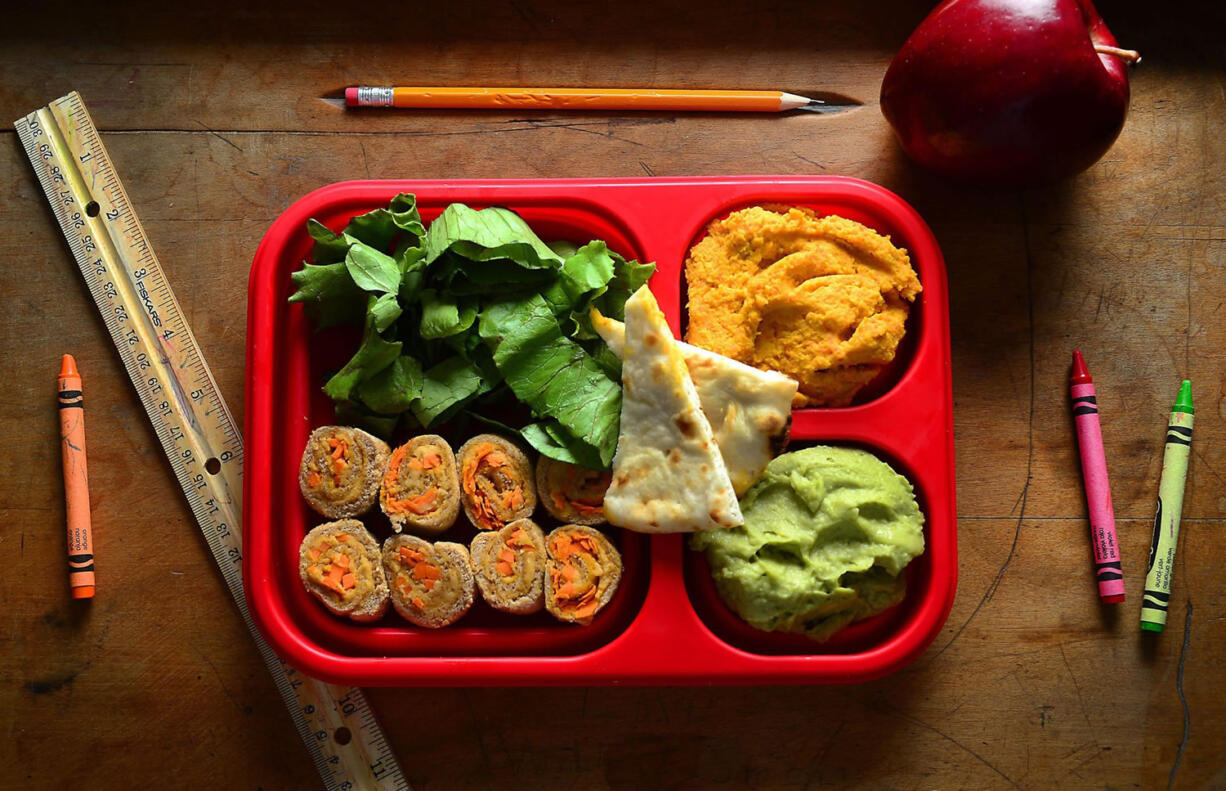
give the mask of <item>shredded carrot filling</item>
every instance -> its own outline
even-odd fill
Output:
[[[552,499],[556,507],[560,511],[564,511],[568,509],[572,509],[581,515],[590,516],[599,515],[603,514],[603,503],[594,505],[578,499],[569,499],[559,492],[552,493]]]
[[[348,441],[337,437],[329,437],[328,442],[331,452],[331,461],[333,482],[336,486],[340,486],[341,482],[341,475],[348,465]]]
[[[604,512],[604,494],[607,490],[612,479],[611,473],[585,469],[580,467],[568,467],[564,474],[565,482],[571,484],[552,493],[553,504],[561,511],[571,509],[584,516],[602,516]],[[568,497],[567,491],[575,493],[575,497]]]
[[[386,486],[395,483],[399,469],[404,462],[404,458],[407,453],[407,446],[400,446],[393,451],[389,461],[389,465],[384,477],[384,485]]]
[[[431,486],[420,494],[402,498],[387,497],[384,504],[387,511],[400,514],[409,513],[424,515],[434,510],[439,494],[437,487]],[[401,465],[406,464],[405,457],[408,452],[407,446],[401,446],[394,451],[390,460],[388,469],[384,477],[384,492],[393,492]],[[407,466],[412,469],[423,470],[433,469],[441,465],[442,459],[440,455],[429,450],[422,460],[411,456],[407,461]]]
[[[424,470],[432,469],[441,465],[442,459],[440,455],[431,451],[427,451],[425,455],[421,458],[414,457],[409,460],[408,465],[411,469]]]
[[[413,577],[418,580],[437,580],[441,578],[441,571],[438,567],[422,562],[413,567]]]
[[[556,537],[551,544],[552,554],[563,563],[561,568],[553,567],[549,571],[556,591],[558,609],[571,612],[577,618],[585,618],[595,613],[598,603],[596,596],[601,576],[596,547],[592,539],[586,536],[570,536],[565,534]],[[583,570],[576,564],[576,559],[583,565]]]
[[[403,505],[403,508],[417,515],[422,515],[431,511],[438,498],[438,489],[432,486],[421,494],[413,497],[403,499],[395,502],[396,507]]]
[[[523,505],[524,499],[522,490],[518,486],[503,494],[502,503],[505,510],[513,510]]]
[[[442,575],[439,567],[427,562],[425,553],[403,546],[398,548],[398,556],[400,560],[408,569],[408,573],[399,575],[397,579],[397,586],[406,597],[412,588],[411,580],[418,582],[428,592],[432,590]],[[413,603],[420,609],[424,609],[424,604],[418,604],[421,598],[414,598]]]
[[[516,549],[523,549],[529,551],[536,551],[531,540],[521,527],[516,527],[504,540],[504,544],[499,553],[495,566],[496,571],[502,576],[507,577],[512,576],[517,558]]]
[[[309,549],[309,555],[314,562],[311,568],[322,576],[321,584],[326,587],[342,595],[356,587],[357,582],[356,575],[351,571],[352,559],[345,553],[338,550],[332,550],[324,563],[318,562],[325,552],[330,552],[326,540]],[[342,541],[348,537],[342,534],[333,537],[338,541]]]
[[[570,488],[577,492],[576,497],[568,497],[561,491],[553,491],[552,501],[559,511],[563,511],[569,508],[584,516],[598,516],[603,514],[603,496],[611,481],[611,474],[607,472],[591,471],[572,468],[566,474],[567,481],[576,484]]]
[[[314,489],[320,486],[322,479],[318,472],[314,470],[309,470],[307,478],[307,483],[310,488]]]
[[[492,443],[482,443],[475,447],[464,463],[461,476],[461,482],[465,492],[472,501],[478,527],[482,529],[500,529],[507,521],[498,513],[490,495],[478,485],[478,476],[482,477],[497,488],[499,476],[509,479],[514,476],[510,459]],[[519,483],[512,483],[510,488],[501,493],[500,504],[504,512],[516,509],[524,504],[525,498],[522,487]]]

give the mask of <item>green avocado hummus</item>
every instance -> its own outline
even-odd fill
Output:
[[[802,633],[822,641],[853,621],[873,615],[902,600],[906,583],[901,570],[924,550],[923,519],[909,481],[871,453],[853,448],[817,446],[778,456],[740,500],[745,524],[737,528],[696,533],[691,546],[705,551],[720,596],[741,618],[759,630]]]

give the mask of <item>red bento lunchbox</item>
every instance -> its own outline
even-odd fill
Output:
[[[942,628],[954,597],[957,569],[954,458],[947,285],[942,255],[928,227],[911,207],[881,186],[837,176],[731,177],[588,180],[356,181],[328,185],[298,200],[275,221],[258,248],[250,275],[246,396],[243,567],[246,595],[254,620],[277,653],[304,672],[332,682],[365,685],[754,684],[859,682],[894,672],[919,655]],[[683,328],[684,258],[711,220],[752,204],[793,204],[850,218],[882,232],[909,252],[923,287],[908,321],[908,333],[892,371],[852,407],[794,411],[792,448],[820,442],[861,446],[881,456],[913,482],[925,520],[926,551],[906,568],[908,592],[901,605],[849,627],[824,644],[801,636],[760,632],[743,623],[720,601],[701,554],[688,550],[685,535],[644,536],[608,527],[623,554],[625,573],[613,601],[586,628],[560,623],[546,615],[516,616],[495,612],[479,601],[460,622],[438,631],[415,627],[392,613],[372,626],[334,618],[306,593],[298,578],[297,555],[302,536],[322,519],[309,510],[298,491],[297,468],[310,429],[332,422],[331,402],[320,391],[324,369],[309,348],[313,331],[300,306],[286,302],[293,289],[290,276],[309,254],[308,217],[338,230],[354,215],[385,206],[397,192],[415,192],[425,222],[456,200],[476,207],[499,205],[516,210],[544,239],[603,240],[626,257],[658,263],[651,287],[678,338]]]

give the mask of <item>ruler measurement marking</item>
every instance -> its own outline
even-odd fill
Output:
[[[327,789],[354,789],[354,781],[384,790],[409,788],[360,689],[343,690],[300,675],[276,655],[256,630],[242,593],[240,521],[242,444],[237,428],[178,303],[79,95],[75,92],[15,122],[16,130],[117,350],[223,578]],[[361,724],[347,745],[339,745],[329,737],[329,726],[358,711]],[[317,728],[302,715],[305,708],[320,712]],[[213,458],[221,462],[219,474],[209,474],[204,464]]]

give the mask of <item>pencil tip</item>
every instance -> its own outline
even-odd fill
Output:
[[[806,103],[795,108],[799,110],[820,114],[832,114],[856,107],[862,104],[853,100],[845,102],[838,102],[815,98],[808,98]]]
[[[75,360],[71,354],[63,354],[61,364],[60,377],[71,377],[80,376],[76,365]]]

